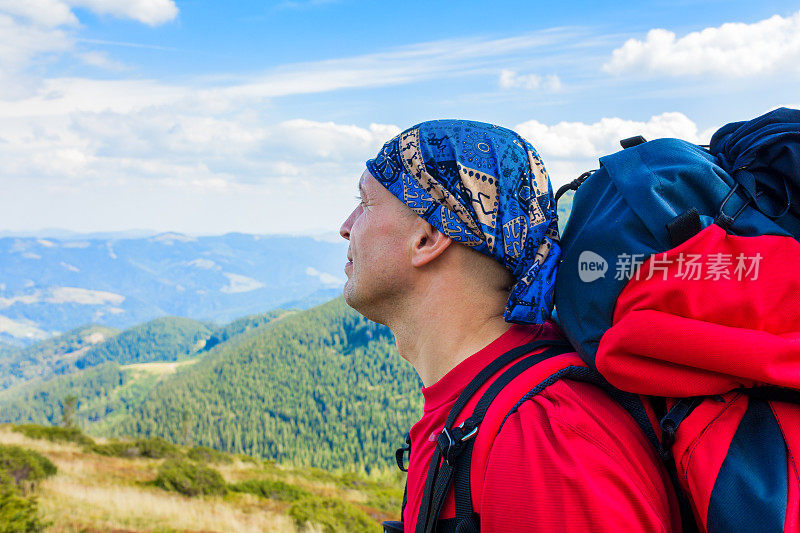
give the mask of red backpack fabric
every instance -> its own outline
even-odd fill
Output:
[[[672,467],[700,531],[800,531],[800,287],[800,110],[780,109],[749,122],[728,124],[715,134],[709,147],[699,147],[672,138],[640,143],[601,160],[602,168],[577,187],[571,216],[562,238],[563,260],[559,270],[555,301],[561,325],[584,359],[618,389],[651,396],[659,414],[660,453]]]
[[[800,531],[800,474],[796,460],[800,458],[800,406],[781,400],[779,390],[763,388],[767,385],[800,389],[800,314],[797,301],[800,296],[800,275],[791,265],[800,266],[800,243],[789,237],[774,236],[746,237],[730,236],[719,226],[711,226],[683,244],[643,264],[640,272],[648,272],[653,260],[670,262],[665,280],[632,279],[619,296],[614,313],[614,323],[600,342],[596,359],[598,370],[615,386],[633,392],[689,400],[668,402],[667,408],[675,409],[672,419],[665,416],[666,429],[676,425],[672,450],[679,482],[689,498],[696,521],[703,531]],[[683,279],[677,275],[680,254],[764,256],[756,279]],[[742,298],[743,288],[750,297]]]

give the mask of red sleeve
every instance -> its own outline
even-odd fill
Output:
[[[481,531],[485,533],[498,532],[508,533],[537,531],[578,532],[665,532],[680,531],[680,517],[668,476],[650,445],[631,417],[601,391],[585,383],[560,381],[521,406],[518,411],[509,417],[493,443],[486,465],[480,504]]]

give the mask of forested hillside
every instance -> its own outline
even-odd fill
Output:
[[[211,331],[203,323],[173,318],[157,320],[125,331],[85,352],[80,360],[102,364],[44,381],[17,386],[0,394],[0,422],[61,424],[65,398],[77,397],[75,419],[82,428],[95,435],[160,436],[176,443],[200,445],[297,464],[333,468],[383,468],[393,463],[393,451],[421,410],[420,384],[414,370],[397,355],[389,329],[365,320],[338,299],[308,311],[279,311],[245,317]],[[184,363],[146,363],[157,359]]]
[[[287,316],[295,312],[282,309],[278,309],[265,313],[251,315],[237,319],[227,324],[216,329],[204,345],[204,350],[208,350],[219,344],[227,341],[235,337],[272,321],[280,317]]]
[[[180,317],[163,317],[121,332],[112,328],[94,325],[80,328],[14,352],[0,359],[0,390],[14,386],[29,390],[34,386],[48,388],[47,381],[55,377],[72,373],[108,362],[124,364],[158,361],[174,361],[184,359],[202,350],[218,328],[214,325]]]
[[[0,395],[0,422],[19,422],[49,425],[58,425],[63,423],[62,413],[65,399],[73,395],[79,402],[79,420],[87,422],[96,421],[125,410],[133,403],[138,402],[141,397],[142,387],[153,383],[143,383],[137,388],[130,387],[138,377],[130,372],[126,372],[116,363],[111,362],[77,373],[59,376],[44,383],[36,382],[7,391]]]
[[[393,451],[421,411],[420,383],[412,367],[398,357],[389,330],[366,320],[337,299],[317,308],[285,318],[264,332],[230,345],[222,344],[202,361],[157,384],[143,402],[113,428],[113,433],[124,435],[162,436],[174,442],[204,445],[227,451],[245,453],[298,464],[332,468],[355,465],[367,468],[384,467],[393,463]]]
[[[47,339],[29,347],[10,350],[4,354],[0,348],[0,390],[7,388],[13,384],[34,379],[46,379],[58,374],[67,372],[75,361],[94,346],[105,342],[119,333],[116,329],[103,326],[92,325],[74,329],[61,335]]]
[[[112,361],[122,364],[157,361],[174,361],[185,357],[203,348],[212,334],[213,325],[179,317],[165,317],[150,321],[142,325],[128,329],[103,344],[93,347],[75,361],[75,367],[83,369],[108,361]]]
[[[219,327],[179,317],[168,317],[157,319],[121,332],[100,326],[88,326],[20,350],[16,360],[25,362],[26,382],[11,375],[4,380],[20,381],[13,388],[0,392],[0,422],[28,422],[40,424],[61,424],[65,398],[72,396],[78,399],[76,417],[97,432],[139,404],[155,383],[165,378],[178,367],[162,364],[171,361],[195,362],[191,357],[287,314],[292,311],[277,310],[267,313],[248,316]],[[159,362],[150,366],[141,363]]]

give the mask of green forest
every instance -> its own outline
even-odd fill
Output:
[[[77,397],[76,421],[84,430],[96,436],[161,437],[181,445],[202,446],[271,459],[300,466],[371,471],[392,467],[394,450],[422,411],[421,385],[413,368],[398,356],[390,331],[357,315],[341,298],[307,311],[277,311],[243,318],[217,328],[199,322],[171,317],[132,328],[86,350],[78,359],[84,367],[46,380],[20,385],[0,393],[0,422],[61,424],[65,397]],[[183,361],[168,372],[149,372],[153,361]]]
[[[194,445],[204,445],[230,452],[272,458],[282,462],[326,468],[361,467],[367,470],[392,465],[394,449],[421,412],[420,383],[412,367],[398,356],[388,329],[368,321],[347,307],[341,298],[314,309],[284,318],[266,330],[236,342],[221,344],[207,359],[180,372],[172,379],[158,383],[144,401],[109,431],[118,435],[161,436],[171,441]]]
[[[72,330],[68,332],[39,342],[33,345],[23,348],[7,346],[0,346],[0,390],[7,388],[15,384],[34,379],[46,379],[56,375],[74,370],[73,364],[74,359],[91,348],[94,341],[101,341],[112,337],[118,334],[119,330],[103,326],[90,325]]]

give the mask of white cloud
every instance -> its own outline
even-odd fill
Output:
[[[75,266],[70,264],[63,261],[59,264],[63,267],[73,272],[80,272],[80,270],[76,267]]]
[[[214,261],[204,258],[198,258],[187,263],[188,265],[203,269],[209,269],[220,270],[221,268]]]
[[[53,303],[75,303],[87,305],[100,305],[108,303],[115,305],[119,305],[125,300],[125,296],[110,292],[71,287],[55,287],[51,289],[50,295],[47,301]]]
[[[29,93],[36,84],[36,80],[25,74],[25,70],[34,59],[47,54],[56,54],[65,52],[71,49],[73,45],[73,41],[70,35],[61,29],[20,23],[12,17],[7,15],[0,11],[0,96],[19,97]]]
[[[527,54],[543,46],[566,40],[572,35],[565,31],[551,31],[501,39],[454,39],[421,43],[397,48],[389,51],[344,58],[286,65],[243,83],[234,83],[223,91],[232,96],[239,96],[268,98],[296,94],[307,94],[359,87],[382,87],[434,79],[439,80],[471,74],[494,75],[498,58]]]
[[[150,25],[156,25],[171,21],[178,15],[178,9],[173,0],[0,0],[0,11],[19,17],[33,24],[46,27],[54,27],[63,25],[76,26],[80,23],[72,11],[75,7],[87,9],[98,15],[110,15],[120,18],[132,19]]]
[[[0,332],[6,333],[17,338],[36,339],[42,339],[48,337],[48,333],[38,328],[35,322],[25,319],[16,320],[0,315]]]
[[[14,296],[8,298],[4,298],[0,297],[0,309],[4,308],[9,307],[17,303],[28,305],[37,303],[37,302],[41,301],[38,291],[31,294]]]
[[[226,293],[236,293],[249,292],[264,287],[265,284],[255,279],[243,275],[231,273],[223,273],[228,279],[228,284],[221,289],[221,292]]]
[[[499,79],[499,86],[504,89],[520,88],[529,90],[544,89],[551,91],[558,91],[563,87],[559,77],[554,74],[543,77],[533,74],[522,75],[513,70],[503,69],[500,74]]]
[[[733,77],[754,76],[779,71],[790,71],[796,74],[800,65],[800,12],[787,17],[775,16],[752,24],[738,23],[727,23],[717,27],[710,27],[698,32],[692,32],[679,38],[673,32],[663,29],[652,29],[644,40],[630,39],[621,47],[613,51],[611,59],[602,68],[613,75],[631,72],[643,72],[667,76],[676,76],[710,74]]]
[[[555,188],[573,179],[586,170],[597,168],[599,157],[621,150],[619,140],[641,134],[648,140],[665,137],[674,137],[697,143],[706,143],[709,139],[706,132],[700,133],[696,124],[684,114],[676,112],[669,112],[651,117],[647,122],[636,121],[619,118],[604,118],[597,122],[589,124],[580,122],[563,122],[552,125],[548,125],[532,120],[517,125],[514,130],[531,142],[540,154],[551,177]]]
[[[74,26],[78,25],[78,20],[72,12],[68,3],[60,0],[0,0],[0,13],[3,12],[22,18],[36,25],[52,28],[58,26],[65,25]]]
[[[120,109],[97,112],[81,110],[51,115],[3,116],[0,104],[0,173],[8,177],[37,180],[68,187],[132,183],[144,179],[177,188],[223,192],[246,183],[282,183],[277,180],[291,179],[285,185],[301,191],[306,185],[303,180],[315,181],[357,176],[365,160],[375,154],[382,144],[401,130],[396,126],[381,124],[361,126],[299,119],[269,124],[262,121],[258,104],[236,102],[215,113],[207,108],[202,100],[191,94],[187,98],[174,100],[170,105],[157,104],[136,109],[122,99]],[[24,102],[17,106],[8,105],[9,112],[30,105]],[[134,87],[119,84],[122,95]]]
[[[72,7],[82,7],[100,15],[109,14],[117,17],[133,19],[149,25],[156,25],[174,19],[178,12],[173,0],[0,0],[0,96],[16,99],[28,96],[37,88],[41,80],[28,72],[37,63],[45,63],[62,55],[71,53],[86,64],[113,70],[120,70],[123,66],[102,53],[95,51],[77,50],[75,46],[75,32],[80,26],[78,19],[72,11]]]
[[[340,286],[344,284],[345,280],[341,278],[328,273],[322,272],[312,267],[307,267],[305,273],[309,276],[318,278],[324,285],[331,287],[336,287]]]
[[[195,242],[198,240],[193,237],[179,233],[173,232],[167,232],[152,237],[147,240],[153,242],[157,242],[166,245],[174,245],[175,242],[181,242],[185,243],[190,242]]]
[[[327,159],[343,160],[377,151],[386,141],[400,133],[400,129],[395,125],[370,124],[368,129],[353,125],[344,125],[331,122],[320,122],[304,119],[295,119],[279,124],[271,139],[273,143],[289,145],[294,151],[301,151],[308,155],[309,152],[318,158]]]
[[[83,7],[101,15],[108,14],[120,18],[129,18],[152,26],[162,24],[172,20],[178,15],[178,9],[173,0],[66,0],[67,3],[74,7]]]

